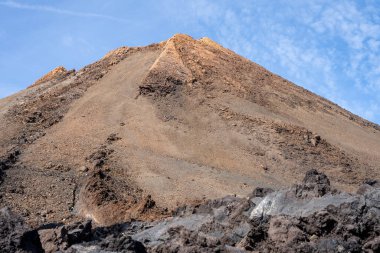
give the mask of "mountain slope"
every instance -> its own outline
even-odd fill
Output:
[[[312,168],[322,171],[329,176],[334,186],[349,191],[354,189],[366,178],[380,177],[380,127],[356,116],[323,98],[293,84],[206,38],[195,40],[188,36],[179,34],[166,41],[145,47],[132,48],[124,47],[111,52],[99,61],[76,72],[63,69],[42,79],[27,89],[0,101],[0,142],[1,170],[6,171],[1,186],[2,203],[26,216],[31,224],[41,224],[47,221],[71,221],[87,215],[103,225],[134,218],[151,219],[167,215],[165,208],[172,209],[179,205],[232,194],[245,196],[256,186],[266,186],[277,189],[299,181],[304,173]]]

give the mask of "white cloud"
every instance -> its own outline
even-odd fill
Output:
[[[362,116],[380,121],[379,109],[380,105],[380,15],[379,5],[373,6],[377,1],[358,2],[353,0],[339,1],[331,1],[327,0],[311,1],[296,0],[292,1],[279,0],[271,4],[264,0],[246,1],[213,1],[209,0],[179,1],[172,0],[162,3],[166,14],[182,24],[201,34],[208,34],[223,45],[304,87],[317,93]],[[0,4],[15,8],[52,12],[65,15],[100,18],[121,21],[117,18],[95,13],[76,12],[54,8],[49,6],[24,4],[14,1],[7,1]],[[86,41],[82,41],[70,35],[64,35],[61,42],[67,46],[80,45],[81,42],[86,48]]]
[[[88,12],[83,12],[73,11],[65,9],[61,9],[49,6],[43,5],[36,5],[26,4],[14,1],[8,0],[10,1],[6,1],[0,2],[0,5],[6,6],[12,8],[29,10],[36,11],[41,11],[55,13],[57,14],[73,16],[91,18],[96,18],[125,23],[130,23],[129,20],[121,18],[113,17],[113,16],[96,13]]]
[[[79,49],[83,52],[90,53],[96,53],[96,49],[89,41],[84,38],[71,35],[72,34],[66,34],[61,37],[61,42],[63,46],[71,48],[72,47],[78,49]]]
[[[352,1],[330,1],[324,0],[315,2],[307,1],[277,1],[275,5],[269,4],[265,1],[245,2],[215,2],[200,0],[192,3],[194,16],[188,18],[200,21],[200,25],[205,26],[214,31],[218,41],[225,46],[259,63],[296,83],[305,87],[331,100],[352,111],[370,119],[380,121],[380,86],[380,31],[379,16],[380,10],[376,11],[366,6],[357,6],[358,2]]]
[[[348,49],[345,52],[348,63],[343,69],[347,76],[351,77],[355,82],[356,86],[364,92],[380,92],[380,85],[378,85],[380,70],[377,65],[380,59],[379,55],[380,37],[380,26],[365,9],[359,10],[354,2],[335,1],[323,10],[317,21],[310,25],[322,36],[331,38],[335,38],[342,41]]]

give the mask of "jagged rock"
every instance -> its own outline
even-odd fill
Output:
[[[98,150],[97,150],[89,156],[87,158],[88,161],[92,163],[95,167],[102,167],[108,159],[108,156],[112,154],[115,151],[112,149],[106,147],[108,146],[103,145],[101,146],[100,146]]]
[[[378,236],[372,240],[367,242],[367,243],[364,244],[363,248],[368,251],[377,252],[379,252],[380,250],[380,236]]]
[[[21,252],[21,243],[23,234],[28,231],[29,228],[25,225],[22,219],[13,213],[7,208],[2,208],[4,209],[0,209],[0,249],[4,252]]]
[[[133,240],[130,236],[121,235],[119,236],[112,236],[108,237],[101,241],[100,245],[103,250],[107,250],[112,251],[129,253],[127,252],[144,253],[146,252],[146,250],[144,246],[141,242]]]
[[[38,232],[40,239],[42,247],[46,253],[51,253],[59,251],[64,251],[68,249],[72,245],[89,241],[92,239],[92,234],[91,227],[92,229],[91,221],[87,221],[83,223],[77,223],[72,225],[66,226],[61,226],[56,228],[46,229],[40,229]]]
[[[68,226],[61,226],[51,229],[42,229],[38,231],[43,249],[46,253],[51,252],[77,252],[75,253],[84,252],[127,252],[145,253],[146,251],[142,243],[134,240],[129,236],[126,236],[122,233],[109,233],[104,233],[104,231],[97,231],[100,229],[91,229],[91,222],[89,221],[82,223],[78,223]]]
[[[257,189],[256,187],[250,196],[251,198],[256,197],[264,197],[275,190],[272,189],[270,188],[257,187]]]
[[[24,223],[24,220],[19,216],[14,213],[7,207],[0,209],[0,251],[5,253],[10,252],[14,253],[21,252],[42,252],[41,245],[37,233]]]
[[[177,210],[172,217],[157,221],[151,222],[132,221],[108,227],[97,227],[91,230],[91,222],[79,223],[69,226],[58,226],[49,229],[45,228],[38,229],[39,241],[46,252],[167,252],[244,252],[248,251],[273,252],[378,252],[380,243],[379,237],[380,225],[380,190],[375,183],[365,184],[366,190],[359,194],[336,193],[326,190],[320,191],[330,185],[328,179],[323,173],[314,170],[307,172],[302,183],[294,187],[278,191],[260,188],[255,189],[250,199],[228,196],[221,199],[211,200],[201,204],[185,206]],[[2,241],[6,248],[16,246],[15,250],[21,249],[25,242],[31,242],[37,238],[29,235],[22,245],[20,237],[25,238],[27,228],[21,225],[21,232],[9,240]],[[144,204],[136,208],[143,212],[155,206],[153,200],[148,196]]]
[[[316,197],[320,197],[323,196],[331,191],[330,182],[330,181],[326,175],[322,173],[319,173],[317,170],[313,169],[314,170],[309,170],[306,174],[301,185],[295,185],[295,193],[298,198]]]

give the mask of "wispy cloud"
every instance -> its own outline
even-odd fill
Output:
[[[64,47],[68,47],[69,48],[71,47],[80,48],[82,52],[91,53],[96,53],[96,49],[93,44],[92,45],[89,41],[82,37],[74,36],[70,34],[63,34],[61,38],[61,42]]]
[[[380,59],[379,55],[380,53],[379,47],[380,43],[380,25],[376,19],[365,9],[359,9],[354,2],[336,2],[336,3],[324,8],[317,21],[311,23],[311,27],[322,36],[328,38],[333,38],[343,43],[347,48],[347,61],[343,69],[346,74],[355,81],[356,87],[368,93],[373,92],[380,92],[380,68],[377,67]]]
[[[2,1],[4,2],[0,2],[0,6],[1,5],[11,8],[28,10],[37,11],[49,12],[64,15],[75,16],[79,17],[92,18],[104,19],[107,20],[120,22],[125,23],[129,23],[129,20],[112,16],[97,13],[87,12],[83,12],[75,11],[64,9],[56,8],[51,6],[43,5],[34,5],[22,3],[14,1]]]
[[[167,0],[144,7],[148,9],[153,6],[155,12],[159,9],[164,11],[164,17],[170,17],[170,24],[160,29],[183,27],[187,29],[177,31],[212,37],[223,45],[296,83],[333,101],[357,114],[380,123],[380,2],[373,0],[360,1],[350,0],[339,1],[323,0],[313,1],[295,0],[291,1],[279,0],[269,4],[266,0],[245,1],[179,0]],[[0,5],[10,8],[49,12],[64,15],[102,19],[121,22],[128,22],[128,20],[98,13],[71,11],[69,7],[61,8],[51,5],[31,4],[21,0],[0,0]],[[85,40],[81,41],[77,37],[65,34],[60,42],[66,47],[82,45],[87,48]],[[149,24],[149,17],[145,20],[150,27],[155,27],[155,24]]]
[[[380,121],[380,86],[380,35],[380,24],[379,5],[375,6],[373,2],[360,3],[352,0],[340,1],[333,1],[323,0],[314,2],[298,0],[291,1],[279,0],[273,6],[265,1],[239,2],[233,5],[225,1],[213,2],[205,0],[194,0],[191,5],[193,16],[188,18],[199,21],[199,25],[208,27],[204,30],[214,30],[214,37],[225,46],[263,65],[273,71],[321,95],[362,116],[372,120]]]

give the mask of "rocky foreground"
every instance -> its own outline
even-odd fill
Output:
[[[283,190],[277,191],[267,188],[256,188],[248,198],[230,196],[220,199],[207,201],[201,204],[181,207],[169,218],[153,222],[134,221],[106,227],[97,227],[90,221],[70,225],[54,224],[47,224],[35,230],[30,230],[23,220],[7,209],[0,210],[0,252],[134,252],[301,252],[380,252],[380,181],[368,180],[358,189],[356,194],[350,194],[332,189],[330,182],[326,175],[315,170],[309,170],[302,183]]]

